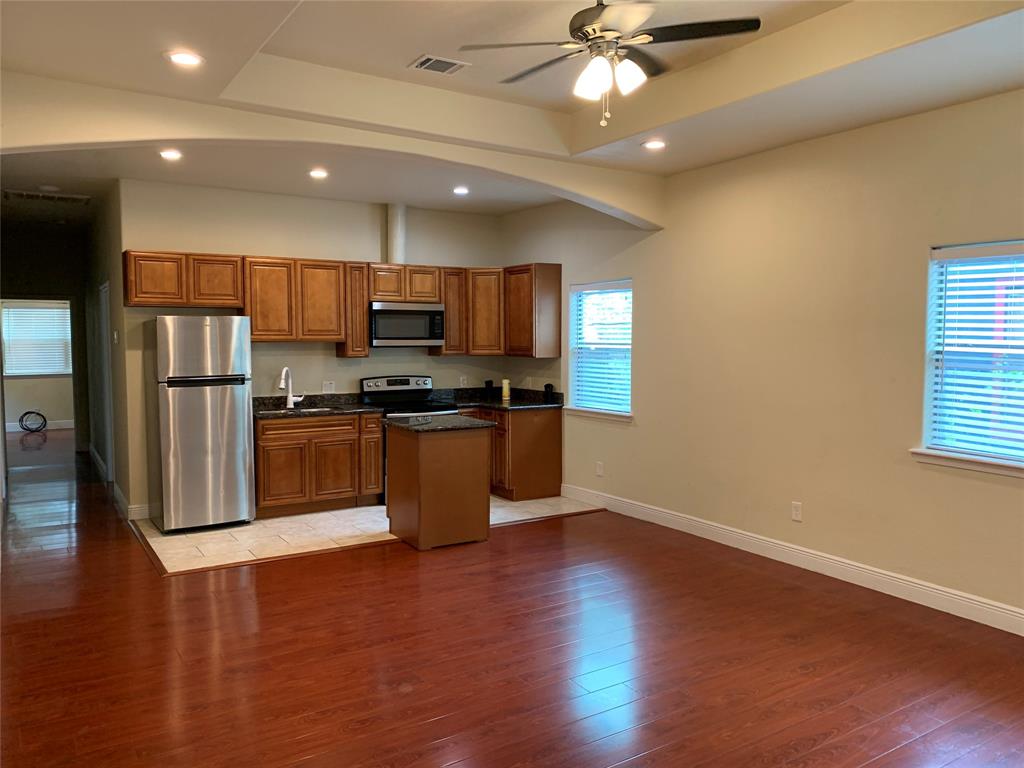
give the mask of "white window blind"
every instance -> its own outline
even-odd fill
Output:
[[[571,292],[569,391],[571,407],[622,414],[631,414],[632,282],[624,281],[574,286]]]
[[[1024,462],[1024,242],[1002,244],[935,249],[930,267],[927,342],[927,373],[925,407],[925,447],[985,458]]]
[[[2,320],[4,374],[12,376],[65,375],[72,373],[71,346],[70,307],[69,302],[51,301],[11,301],[2,302]]]

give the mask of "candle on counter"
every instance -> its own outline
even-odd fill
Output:
[[[510,401],[510,379],[502,379],[502,401]]]

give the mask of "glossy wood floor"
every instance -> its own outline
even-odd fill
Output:
[[[524,768],[823,766],[1024,766],[1024,639],[672,531],[604,512],[495,529],[491,542],[420,554],[399,544],[161,579],[87,468],[67,463],[14,471],[11,504],[3,537],[3,766],[266,766]]]

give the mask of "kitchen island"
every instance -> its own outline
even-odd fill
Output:
[[[446,545],[487,540],[489,531],[491,434],[496,422],[458,415],[436,415],[387,419],[387,507],[391,533],[417,549],[425,550]]]

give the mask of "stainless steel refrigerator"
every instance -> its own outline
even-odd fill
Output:
[[[237,316],[206,317],[159,316],[155,319],[156,329],[155,354],[161,459],[162,509],[152,519],[164,531],[255,519],[255,504],[251,375],[250,318]]]

